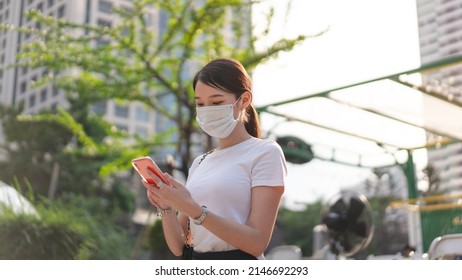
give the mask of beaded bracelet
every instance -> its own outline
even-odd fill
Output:
[[[164,214],[168,214],[172,212],[172,208],[163,209],[158,206],[156,206],[157,208],[157,215],[158,217],[162,217]]]

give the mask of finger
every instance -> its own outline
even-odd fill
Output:
[[[160,189],[158,190],[162,190],[166,185],[163,181],[159,181],[157,185],[157,187]]]
[[[155,174],[152,170],[148,168],[148,170],[147,168],[148,173],[153,181],[153,183],[157,186],[161,185],[163,182],[161,178]]]
[[[151,192],[148,189],[147,193],[147,197],[151,204],[153,204],[155,206],[159,205],[158,204],[158,203],[154,198]]]
[[[160,178],[155,174],[157,173],[155,173],[149,168],[147,168],[147,171],[151,178],[154,179],[155,183],[156,182],[160,181]]]
[[[142,183],[145,188],[149,190],[156,188],[157,188],[155,183],[153,180],[152,183],[147,181],[143,179],[142,178]]]
[[[152,191],[148,191],[147,196],[149,198],[154,202],[154,204],[158,206],[162,200],[162,198],[161,198],[153,192]]]
[[[147,191],[147,197],[150,202],[153,206],[158,207],[162,209],[172,208],[170,206],[164,203],[161,203],[162,200],[151,192]]]

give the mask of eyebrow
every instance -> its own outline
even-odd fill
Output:
[[[209,99],[212,98],[220,97],[224,97],[224,94],[223,94],[218,93],[214,94],[208,97]],[[195,96],[195,100],[202,99],[199,97]]]

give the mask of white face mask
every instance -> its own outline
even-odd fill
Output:
[[[240,97],[232,104],[221,105],[217,106],[210,106],[196,107],[197,114],[196,119],[203,131],[213,137],[221,138],[225,138],[229,136],[234,129],[237,124],[240,117],[241,111],[237,119],[234,119],[234,115],[233,110],[235,104],[239,101]]]

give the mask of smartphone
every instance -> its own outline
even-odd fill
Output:
[[[160,169],[156,164],[149,156],[144,156],[146,157],[142,157],[136,158],[132,160],[132,164],[135,169],[142,178],[146,181],[151,184],[155,183],[153,179],[149,176],[148,170],[149,170],[160,178],[165,184],[169,184],[168,182],[163,175],[162,171]]]

